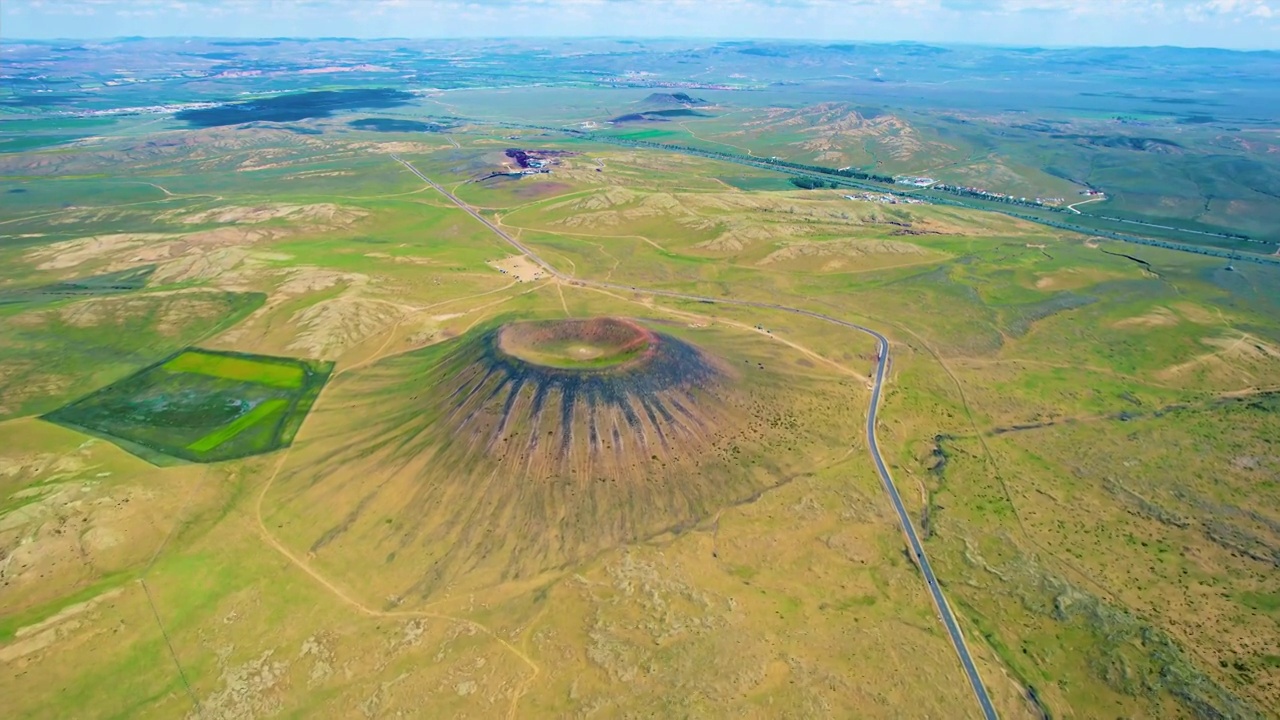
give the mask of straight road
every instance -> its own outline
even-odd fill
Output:
[[[708,297],[663,290],[647,289],[615,283],[572,278],[563,274],[522,243],[415,168],[412,164],[393,154],[393,158],[416,176],[487,227],[517,250],[531,259],[557,280],[580,286],[623,291],[636,291],[651,295],[706,303],[774,310],[810,317],[862,333],[876,339],[879,359],[874,379],[873,391],[866,423],[868,445],[882,483],[890,498],[911,551],[926,582],[926,586],[956,652],[986,720],[997,720],[997,715],[968,648],[962,632],[941,590],[910,517],[879,450],[876,432],[878,408],[890,355],[890,343],[882,334],[872,329],[809,310],[762,302]]]

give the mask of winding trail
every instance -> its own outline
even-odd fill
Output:
[[[433,612],[427,609],[437,602],[417,610],[381,610],[367,605],[342,587],[327,578],[272,534],[264,519],[263,507],[265,499],[288,462],[293,450],[292,446],[285,449],[256,496],[253,517],[259,533],[266,543],[341,602],[367,617],[397,619],[428,619],[449,622],[468,627],[490,638],[521,661],[529,669],[529,675],[514,688],[506,716],[508,720],[516,719],[519,702],[541,675],[541,668],[526,652],[491,628],[471,619]],[[509,290],[518,283],[513,282],[495,289],[469,296],[451,299],[421,307],[407,315],[390,328],[387,339],[373,354],[361,361],[333,373],[335,378],[347,372],[367,366],[383,358],[397,336],[397,331],[406,321],[432,309]],[[198,716],[202,715],[202,707],[189,685],[182,667],[170,643],[169,648],[182,681],[190,694]],[[152,609],[159,624],[160,617],[153,601]],[[539,283],[525,292],[532,292],[543,286]],[[168,636],[161,623],[160,628],[168,643]],[[157,550],[152,559],[152,564],[161,551]],[[149,591],[146,599],[151,602]]]
[[[1096,196],[1090,199],[1077,202],[1066,206],[1066,209],[1078,215],[1084,214],[1075,208],[1078,207],[1076,206],[1106,200],[1107,196]]]
[[[512,654],[528,667],[530,673],[513,691],[506,717],[511,720],[517,716],[517,708],[521,699],[541,674],[541,668],[528,654],[487,626],[471,619],[432,612],[424,609],[399,611],[395,610],[378,610],[367,605],[341,587],[328,579],[277,539],[266,526],[262,510],[265,497],[287,463],[291,452],[291,447],[283,453],[257,496],[254,511],[254,517],[259,533],[270,546],[332,595],[362,615],[373,618],[404,619],[429,619],[450,622],[468,627],[490,638]],[[199,701],[192,695],[198,713],[200,709]],[[182,679],[185,684],[186,680],[184,673]]]
[[[958,623],[942,592],[911,519],[879,450],[876,432],[878,408],[890,356],[890,346],[887,338],[875,330],[813,311],[771,303],[708,297],[665,290],[647,289],[615,283],[579,279],[561,273],[530,248],[425,175],[409,162],[392,153],[393,158],[421,180],[439,192],[517,250],[539,265],[554,279],[580,287],[639,292],[654,296],[712,304],[729,305],[779,311],[810,317],[862,333],[875,339],[878,347],[878,361],[866,424],[868,445],[878,473],[898,517],[899,524],[925,580],[927,588],[979,704],[983,716],[988,720],[996,720],[998,716],[976,667]]]

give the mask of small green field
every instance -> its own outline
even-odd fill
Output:
[[[300,388],[305,380],[305,368],[293,360],[262,357],[246,358],[210,352],[184,352],[166,363],[162,368],[173,373],[187,373],[219,378],[256,383],[278,388],[291,389]]]
[[[45,416],[46,420],[104,438],[157,465],[175,459],[193,462],[213,462],[266,453],[289,445],[332,370],[332,363],[188,348],[167,359]]]

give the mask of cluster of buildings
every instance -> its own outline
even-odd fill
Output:
[[[207,109],[217,107],[222,103],[206,102],[188,102],[146,106],[67,111],[55,113],[60,116],[81,118],[88,117],[122,116],[156,114],[171,114],[186,110]]]
[[[503,170],[492,172],[480,180],[501,176],[512,177],[518,177],[542,174],[550,174],[552,171],[550,167],[540,165],[536,167],[514,168],[505,165]]]
[[[865,192],[858,195],[844,195],[845,198],[851,200],[859,200],[884,204],[894,205],[899,204],[925,204],[925,201],[916,198],[902,197],[886,193],[879,193]]]
[[[1052,198],[1035,198],[1021,197],[970,186],[957,186],[938,183],[932,187],[937,190],[989,200],[1027,205],[1057,206],[1065,202],[1065,198],[1058,197]]]
[[[499,175],[516,177],[517,176],[525,176],[541,174],[548,174],[552,171],[548,168],[526,168],[518,170],[511,170],[493,173],[490,177]]]
[[[718,83],[713,83],[689,81],[665,81],[653,79],[658,76],[654,73],[642,71],[626,71],[622,76],[602,76],[595,78],[597,82],[607,84],[613,87],[632,87],[692,90],[718,90],[731,91],[744,89],[740,86]]]
[[[937,180],[928,177],[914,176],[901,176],[893,178],[896,184],[922,188],[930,187],[936,184]]]
[[[983,199],[1027,205],[1046,206],[1059,206],[1065,202],[1065,198],[1058,197],[1050,198],[1034,198],[1020,197],[976,187],[950,185],[942,183],[933,178],[921,176],[894,176],[895,184],[916,188],[930,188],[941,191]],[[1102,194],[1095,191],[1089,191],[1083,194]]]

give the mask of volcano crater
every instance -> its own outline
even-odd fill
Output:
[[[788,479],[805,463],[814,444],[807,429],[786,421],[798,387],[761,372],[747,378],[723,360],[655,322],[612,317],[517,321],[474,328],[465,335],[364,368],[341,385],[320,423],[331,429],[314,435],[281,484],[293,490],[290,507],[305,508],[311,552],[362,563],[374,554],[388,558],[378,587],[399,597],[427,597],[447,587],[476,587],[572,565],[609,548],[694,526],[727,505],[743,502]],[[751,348],[750,341],[724,333],[707,337],[731,348]],[[335,512],[316,514],[316,507],[335,507]]]
[[[507,324],[497,330],[494,337],[498,352],[531,365],[564,370],[579,370],[584,371],[621,369],[645,363],[653,357],[660,341],[657,334],[632,321],[614,318],[594,318],[557,321],[532,321]]]
[[[602,318],[512,322],[488,331],[475,346],[479,356],[464,349],[456,370],[443,424],[454,437],[471,437],[468,455],[480,451],[499,462],[516,461],[520,466],[507,469],[544,477],[605,471],[612,478],[631,476],[647,460],[700,446],[709,438],[719,407],[711,392],[726,376],[720,364],[688,343],[654,331],[630,319]]]

